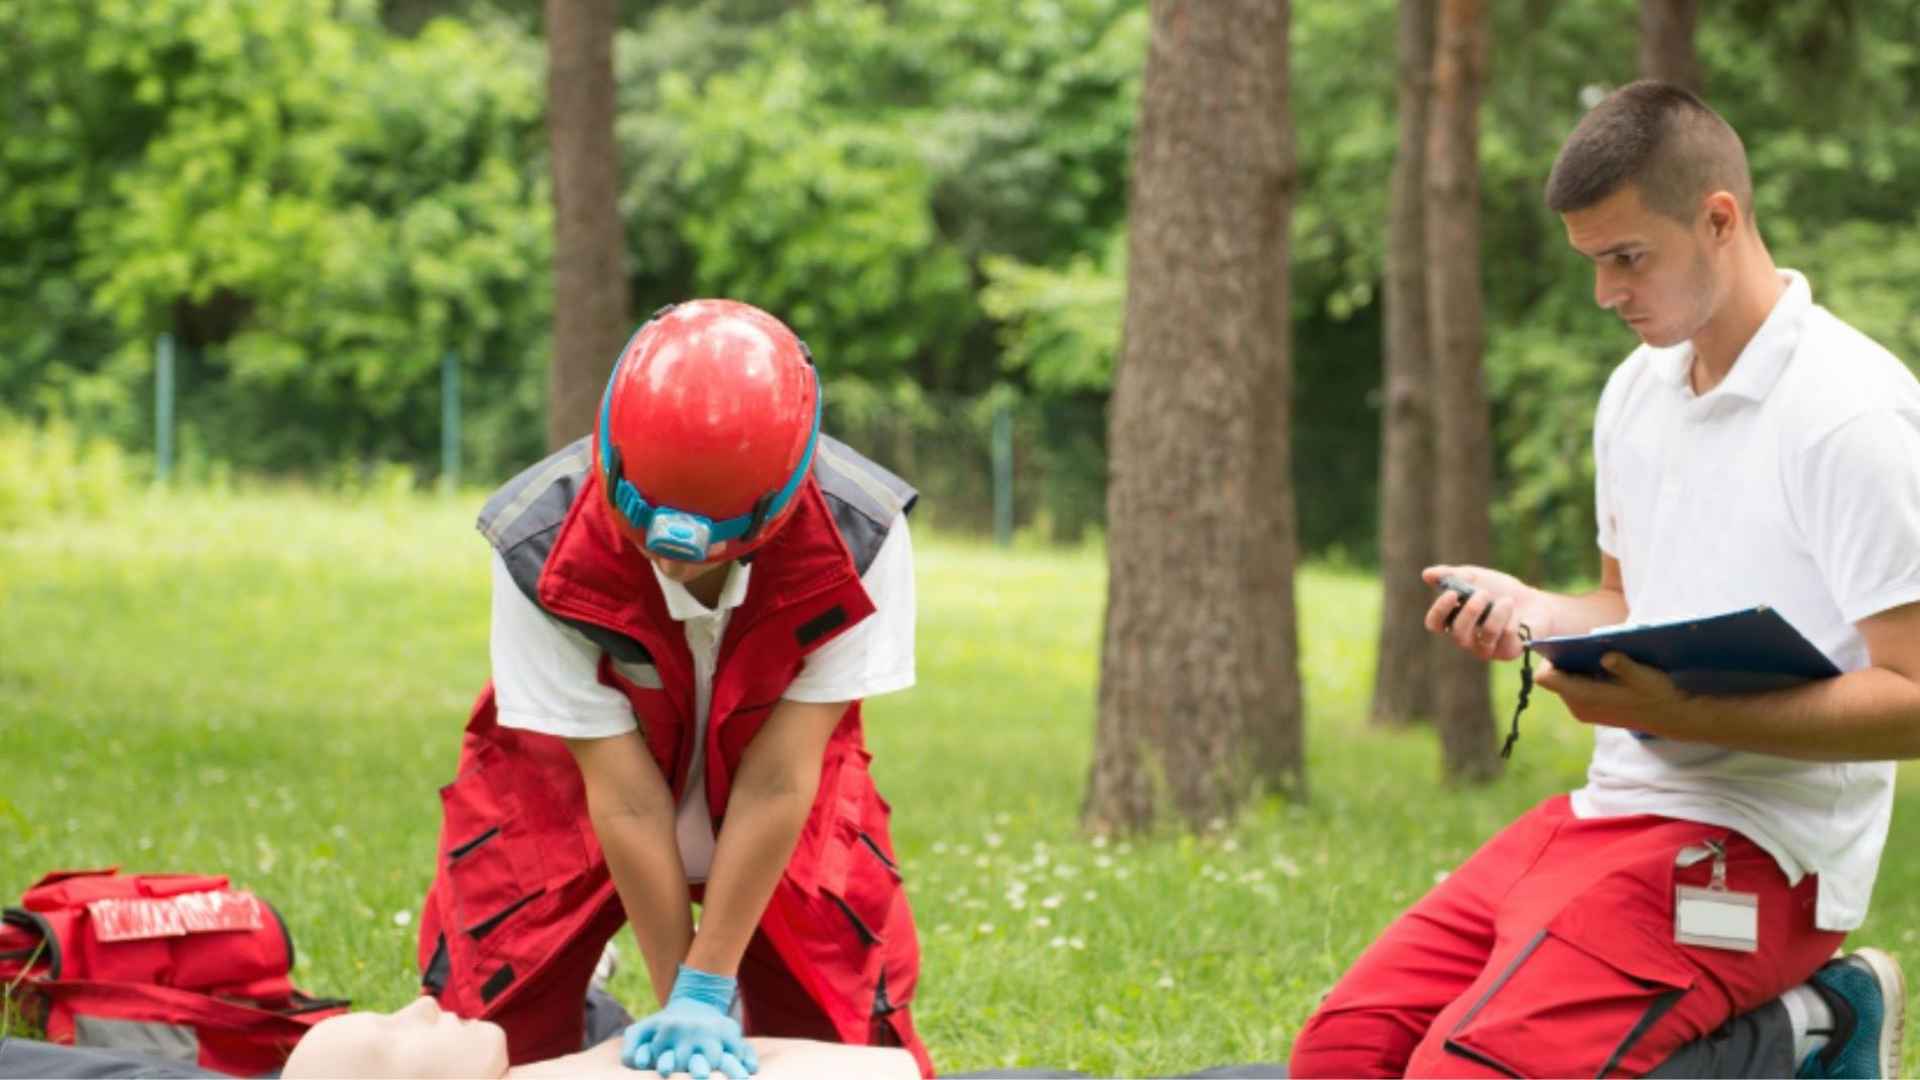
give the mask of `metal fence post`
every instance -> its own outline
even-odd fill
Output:
[[[175,383],[174,358],[174,339],[170,333],[162,332],[157,337],[155,347],[155,463],[157,483],[164,484],[169,483],[173,462],[173,426]]]
[[[1011,409],[1008,403],[1003,400],[995,404],[992,421],[992,452],[994,531],[996,545],[1004,547],[1011,545],[1013,523],[1013,458]]]
[[[457,353],[450,350],[442,357],[442,426],[440,487],[445,491],[451,491],[458,487],[460,468],[460,434],[461,412],[460,387],[460,361]]]

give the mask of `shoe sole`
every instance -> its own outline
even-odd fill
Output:
[[[1906,1005],[1906,983],[1902,969],[1894,958],[1883,951],[1870,947],[1857,950],[1848,957],[1865,964],[1882,989],[1885,1014],[1880,1035],[1878,1051],[1882,1077],[1901,1077]]]

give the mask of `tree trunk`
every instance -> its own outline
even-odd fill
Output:
[[[1434,596],[1418,575],[1425,566],[1439,561],[1434,532],[1433,435],[1433,370],[1428,320],[1425,220],[1423,213],[1436,12],[1435,0],[1400,0],[1398,42],[1398,148],[1391,180],[1384,300],[1386,327],[1380,493],[1380,550],[1383,605],[1370,720],[1378,725],[1402,725],[1433,716],[1432,670],[1443,641],[1425,631],[1421,619]]]
[[[1698,94],[1704,91],[1703,77],[1695,46],[1698,0],[1640,0],[1639,70],[1642,77],[1661,80],[1676,84]]]
[[[548,445],[555,449],[593,429],[600,392],[631,328],[623,257],[624,231],[617,205],[612,46],[616,25],[616,0],[546,0],[549,57],[549,111],[554,203],[554,278],[553,353],[549,371]]]
[[[1199,828],[1230,816],[1264,776],[1281,789],[1301,791],[1304,777],[1292,586],[1295,540],[1289,465],[1287,234],[1293,178],[1286,92],[1287,3],[1270,0],[1155,0],[1132,167],[1128,296],[1110,414],[1109,581],[1095,750],[1083,815],[1088,828],[1135,830],[1149,824],[1165,796],[1188,824]]]
[[[1441,552],[1447,562],[1485,564],[1491,560],[1490,510],[1492,461],[1489,407],[1481,370],[1484,339],[1481,263],[1478,107],[1485,82],[1489,36],[1484,0],[1440,0],[1427,161],[1426,208],[1429,320],[1434,349],[1435,461],[1438,478],[1436,515]],[[1437,655],[1435,669],[1435,715],[1440,734],[1445,777],[1454,782],[1480,782],[1498,774],[1487,666],[1459,649],[1445,649]]]

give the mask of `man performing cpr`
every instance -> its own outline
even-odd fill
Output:
[[[1762,1075],[1884,1076],[1898,1071],[1904,988],[1893,958],[1871,949],[1830,961],[1846,933],[1862,924],[1888,832],[1896,759],[1920,755],[1920,384],[1892,355],[1818,305],[1804,276],[1776,268],[1755,224],[1747,158],[1736,132],[1688,91],[1643,81],[1618,89],[1583,118],[1562,147],[1545,189],[1573,247],[1594,262],[1596,302],[1621,317],[1644,343],[1615,370],[1598,404],[1594,443],[1601,587],[1585,596],[1552,595],[1485,567],[1431,567],[1429,584],[1452,576],[1472,592],[1441,591],[1425,622],[1483,660],[1521,658],[1524,641],[1626,622],[1661,622],[1771,605],[1843,673],[1788,689],[1716,697],[1682,692],[1667,674],[1611,653],[1599,678],[1545,668],[1537,679],[1596,733],[1586,787],[1545,802],[1502,831],[1388,928],[1335,987],[1294,1044],[1294,1076],[1642,1076],[1735,1017],[1766,1005],[1788,1047]],[[1700,1063],[1680,1075],[1715,1075]]]
[[[425,987],[454,1013],[500,1024],[516,1064],[581,1050],[580,1002],[603,946],[624,921],[632,925],[662,1007],[628,1029],[621,1060],[633,1067],[743,1077],[756,1069],[745,1033],[907,1048],[928,1075],[932,1070],[908,1014],[918,974],[918,942],[889,839],[887,805],[872,786],[859,700],[913,684],[914,570],[905,517],[917,497],[909,485],[820,432],[820,381],[806,348],[781,321],[747,304],[713,299],[666,308],[638,331],[619,356],[601,403],[596,431],[517,476],[488,500],[478,525],[493,547],[492,681],[471,715],[456,780],[446,788],[437,878],[427,899],[419,953]]]

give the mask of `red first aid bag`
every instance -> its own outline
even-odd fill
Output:
[[[316,1022],[347,1010],[346,1000],[310,998],[292,985],[293,944],[284,922],[271,906],[250,892],[232,889],[226,876],[170,874],[121,875],[114,869],[52,872],[26,891],[20,906],[0,911],[0,984],[19,984],[42,1013],[48,1039],[57,1043],[132,1051],[244,1077],[279,1070],[298,1039]]]

